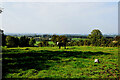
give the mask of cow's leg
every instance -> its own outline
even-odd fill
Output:
[[[64,46],[66,50],[66,45],[64,45]]]
[[[59,50],[61,48],[60,44],[59,46]]]
[[[66,50],[66,45],[65,48]]]
[[[66,50],[66,44],[63,44],[63,45]]]

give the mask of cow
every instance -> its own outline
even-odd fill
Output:
[[[57,44],[59,47],[60,50],[61,46],[64,46],[65,50],[66,48],[66,43],[61,42],[57,42]]]
[[[96,63],[100,63],[98,59],[95,59],[94,63],[95,62]]]

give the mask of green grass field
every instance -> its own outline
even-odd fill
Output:
[[[86,38],[73,38],[71,39],[77,41],[82,40],[90,40]]]
[[[119,74],[118,63],[118,48],[116,47],[91,47],[85,46],[77,47],[79,46],[76,46],[72,47],[67,47],[67,49],[64,49],[62,46],[62,49],[58,49],[58,47],[32,47],[14,48],[3,48],[3,56],[2,54],[3,60],[3,78],[117,78]],[[95,58],[100,60],[100,63],[94,63]]]
[[[40,42],[41,41],[35,41],[37,42],[33,45],[37,46]]]
[[[48,41],[48,44],[51,44],[49,45],[54,44],[52,45],[56,44],[52,41]],[[41,42],[39,41],[35,41],[37,42],[33,45],[37,45],[36,46]]]

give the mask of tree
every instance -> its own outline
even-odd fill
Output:
[[[0,41],[0,46],[5,46],[6,44],[6,35],[4,35],[4,31],[0,29],[0,39],[1,43]]]
[[[42,43],[41,42],[37,44],[39,45],[37,46],[42,47]]]
[[[44,46],[48,46],[48,44],[49,46],[48,41],[42,41],[42,45]]]
[[[91,35],[90,33],[88,37],[91,41],[91,44],[94,46],[100,46],[100,41],[103,36],[100,30],[96,29],[94,29],[91,33]]]
[[[79,40],[79,45],[82,46],[83,46],[84,42],[83,40]]]
[[[100,42],[100,46],[106,46],[106,38],[102,37],[104,38],[101,38]]]
[[[44,47],[49,45],[48,42],[49,41],[43,41],[39,43],[38,46],[40,47]]]
[[[67,41],[67,37],[63,35],[59,36],[59,42],[65,43],[66,45]]]
[[[19,38],[18,37],[14,37],[15,48],[16,47],[20,46],[19,45]]]
[[[61,42],[66,44],[68,40],[66,36],[62,35],[61,36],[55,35],[53,35],[51,39],[51,41],[55,42],[53,43]]]
[[[118,41],[117,44],[118,48],[120,45],[120,36],[116,36],[114,40],[117,41]]]
[[[19,46],[22,47],[28,47],[29,45],[29,40],[31,39],[27,38],[29,37],[23,36],[21,37],[20,38],[20,42]]]
[[[6,45],[9,47],[18,47],[19,43],[19,39],[16,37],[11,36],[7,36],[6,39]]]
[[[61,46],[64,46],[66,48],[67,43],[68,41],[67,37],[63,35],[59,36],[57,35],[53,35],[51,39],[51,41],[52,41],[57,45],[58,45],[60,50]]]
[[[14,46],[14,43],[11,36],[7,36],[6,39],[6,44],[9,48],[10,47]]]
[[[89,46],[90,45],[90,41],[88,40],[84,40],[84,44],[85,46]]]
[[[57,35],[53,35],[51,39],[51,42],[52,40],[55,44],[59,39],[58,37],[60,36]]]
[[[34,38],[31,38],[29,42],[29,46],[34,46],[34,45],[36,42]]]

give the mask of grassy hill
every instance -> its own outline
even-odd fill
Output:
[[[73,47],[67,47],[67,49],[61,48],[63,49],[58,49],[58,47],[32,47],[14,48],[3,48],[3,56],[2,54],[3,60],[3,78],[117,78],[119,74],[118,63],[118,48],[116,47],[97,47],[85,46],[77,47],[79,46],[75,46]],[[100,60],[100,63],[94,63],[95,58]]]

